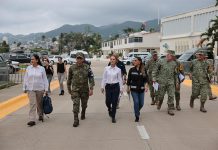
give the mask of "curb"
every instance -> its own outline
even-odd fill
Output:
[[[27,105],[29,102],[29,100],[27,94],[23,93],[24,94],[21,94],[8,100],[1,103],[0,104],[0,119],[2,119],[8,115]],[[59,86],[59,84],[57,80],[56,80],[52,82],[51,83],[51,89],[52,91],[58,88]]]

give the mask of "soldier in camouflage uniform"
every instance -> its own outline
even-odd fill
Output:
[[[207,111],[204,107],[204,105],[207,99],[208,91],[208,74],[212,73],[208,66],[209,65],[205,63],[204,58],[204,53],[201,51],[199,51],[196,55],[197,59],[196,59],[191,62],[191,65],[190,72],[191,70],[190,77],[192,80],[192,94],[190,100],[190,107],[193,108],[194,106],[194,101],[200,94],[200,99],[201,103],[200,107],[200,111],[206,113]]]
[[[155,105],[155,104],[157,100],[157,91],[154,90],[153,85],[152,76],[152,72],[156,65],[158,61],[158,56],[156,51],[152,51],[152,57],[145,65],[146,70],[147,68],[148,77],[149,81],[148,82],[149,87],[150,95],[152,99],[151,105]]]
[[[85,118],[85,114],[87,106],[87,104],[89,96],[93,95],[93,88],[95,84],[94,81],[94,76],[90,66],[84,63],[84,57],[83,53],[79,52],[76,55],[76,59],[77,63],[72,65],[69,69],[67,84],[67,86],[69,94],[71,94],[71,98],[73,102],[74,122],[73,126],[76,127],[79,125],[79,120],[78,115],[80,111],[80,99],[81,101],[82,110],[81,113],[81,120],[84,120]]]
[[[173,56],[175,55],[175,52],[171,50],[167,50],[167,55],[165,59],[161,60],[158,61],[156,66],[154,70],[152,72],[152,77],[153,83],[157,83],[156,82],[159,84],[158,95],[158,101],[157,109],[160,110],[161,106],[162,105],[165,93],[167,92],[168,96],[168,114],[173,116],[174,114],[173,110],[174,108],[174,102],[175,86],[175,82],[177,87],[178,87],[178,73],[176,69],[177,66],[175,61],[174,60]]]
[[[212,91],[210,83],[211,78],[212,79],[212,74],[211,75],[211,76],[207,76],[209,77],[208,88],[208,92],[209,100],[213,100],[217,98],[217,97],[212,95]],[[207,59],[208,57],[207,53],[204,54],[205,58],[204,57],[206,67],[208,67],[209,68],[211,72],[213,71],[213,67],[209,60]]]
[[[176,104],[176,108],[179,112],[181,110],[180,103],[180,90],[181,86],[180,85],[184,80],[185,78],[182,80],[180,80],[179,75],[180,74],[185,77],[184,71],[184,68],[182,64],[177,60],[175,56],[174,55],[174,59],[176,63],[177,67],[176,67],[178,74],[177,79],[178,77],[179,84],[177,88],[176,86],[176,82],[175,85],[175,96]]]

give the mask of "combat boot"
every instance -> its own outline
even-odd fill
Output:
[[[81,116],[81,120],[84,120],[85,119],[85,115],[86,109],[82,109]]]
[[[174,111],[173,110],[174,104],[168,104],[168,114],[172,116],[174,115]]]
[[[163,102],[163,100],[159,100],[157,104],[157,109],[160,110]]]
[[[194,106],[194,99],[191,95],[190,102],[190,107],[193,108]]]
[[[152,99],[151,105],[155,105],[155,100],[153,96]]]
[[[169,109],[168,112],[169,115],[174,116],[174,113],[172,109]]]
[[[217,98],[216,96],[213,96],[209,97],[209,100],[213,100]]]
[[[207,111],[204,107],[205,102],[201,102],[200,111],[206,113]]]
[[[179,105],[179,100],[176,100],[176,108],[179,112],[181,110],[180,103]]]
[[[73,127],[78,127],[79,125],[79,121],[78,114],[76,113],[74,113],[74,120]]]

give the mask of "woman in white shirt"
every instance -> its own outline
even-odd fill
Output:
[[[30,121],[26,124],[33,127],[36,123],[35,124],[36,118],[36,109],[39,117],[38,120],[43,122],[43,118],[42,101],[43,94],[48,91],[48,81],[47,79],[45,70],[40,61],[40,59],[38,55],[34,54],[31,58],[31,65],[27,67],[26,72],[24,78],[23,89],[25,93],[28,93],[29,100],[30,106],[29,117]]]
[[[103,75],[103,77],[101,85],[101,90],[103,94],[105,90],[106,100],[106,107],[107,105],[109,115],[112,119],[112,123],[116,123],[115,114],[116,116],[116,108],[120,92],[122,92],[122,87],[123,83],[121,73],[121,69],[119,69],[116,65],[117,60],[115,56],[113,54],[110,58],[110,66],[105,67]]]

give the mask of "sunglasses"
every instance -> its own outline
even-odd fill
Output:
[[[81,57],[76,57],[76,59],[84,59]]]

